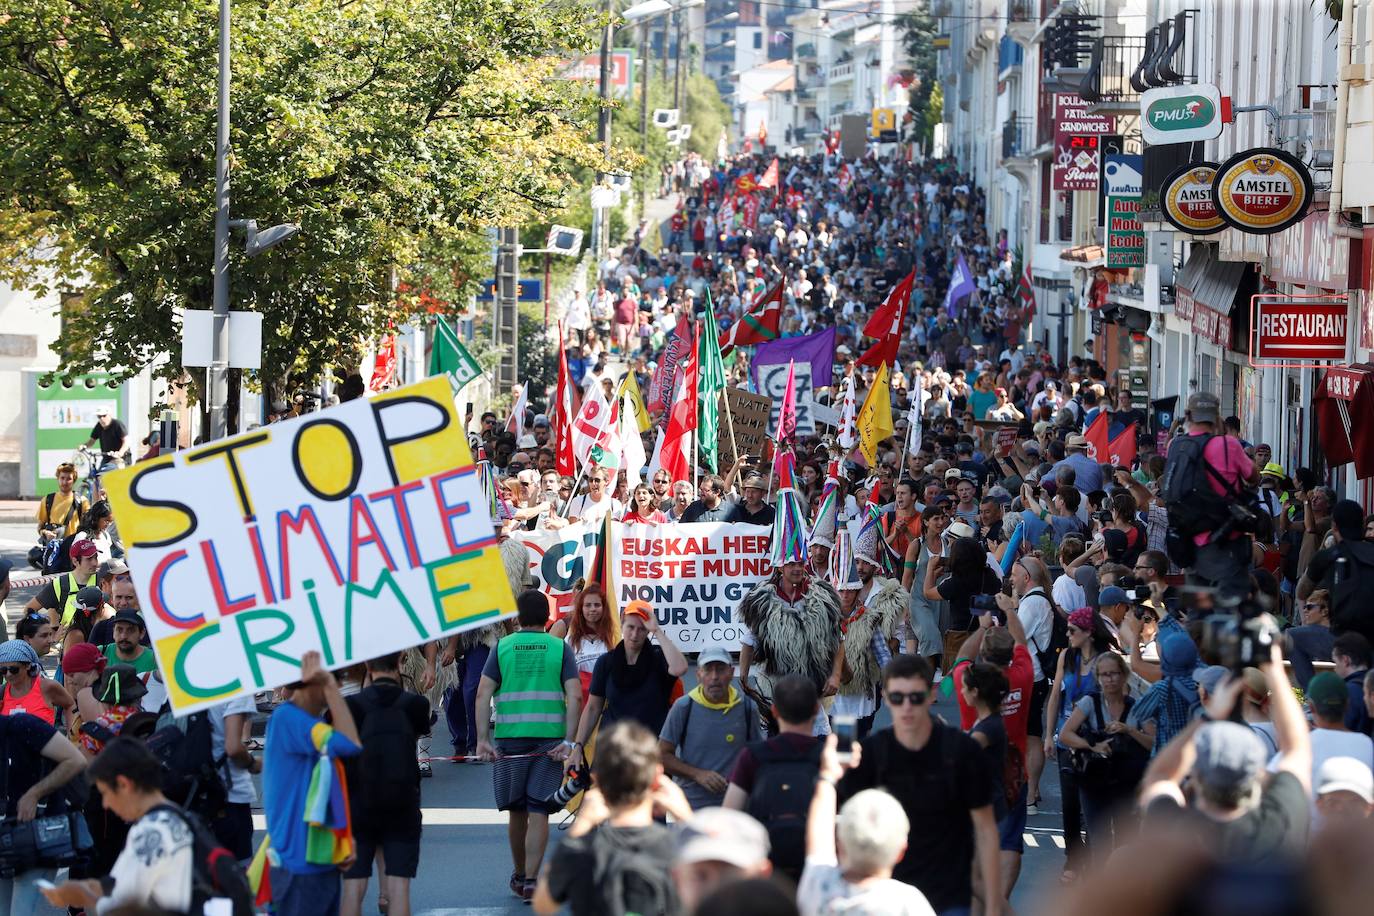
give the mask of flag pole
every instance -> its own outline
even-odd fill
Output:
[[[586,476],[587,467],[590,462],[584,462],[581,468],[568,498],[565,502],[562,508],[558,513],[559,517],[566,518],[572,501],[577,495],[581,485]]]

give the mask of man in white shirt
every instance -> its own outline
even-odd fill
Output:
[[[1349,698],[1345,682],[1335,672],[1325,671],[1317,674],[1308,683],[1305,693],[1314,726],[1310,734],[1312,754],[1311,770],[1313,791],[1312,800],[1314,814],[1316,809],[1315,787],[1318,783],[1318,775],[1325,761],[1338,757],[1354,758],[1374,771],[1374,743],[1369,736],[1352,731],[1343,723]],[[1277,754],[1269,767],[1271,771],[1277,769]]]
[[[611,497],[608,487],[609,473],[606,469],[597,467],[587,473],[587,492],[573,498],[567,514],[568,523],[583,522],[600,523],[608,511],[612,513],[617,520],[623,513],[623,508],[620,503]]]

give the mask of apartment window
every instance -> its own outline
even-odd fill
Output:
[[[720,42],[724,43],[730,40],[731,36],[730,31],[722,31],[720,34]]]
[[[753,47],[756,49],[761,49],[763,45],[763,36],[761,31],[756,31],[753,36]]]

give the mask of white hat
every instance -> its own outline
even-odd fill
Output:
[[[1349,791],[1359,796],[1368,804],[1374,804],[1374,772],[1364,763],[1354,757],[1334,757],[1324,761],[1317,774],[1316,795],[1319,796],[1340,791]]]
[[[962,520],[958,520],[949,525],[946,530],[946,534],[955,538],[969,538],[974,537],[975,533],[971,526]]]

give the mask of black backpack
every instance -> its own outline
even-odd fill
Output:
[[[1169,544],[1171,559],[1180,566],[1190,566],[1193,560],[1190,549],[1194,535],[1212,532],[1237,519],[1233,507],[1244,514],[1243,507],[1251,501],[1244,486],[1231,485],[1206,460],[1204,452],[1207,445],[1214,437],[1210,435],[1176,437],[1170,444],[1161,487],[1161,491],[1168,514],[1170,532]],[[1222,493],[1212,486],[1211,480],[1222,486]]]
[[[167,704],[160,714],[142,711],[129,716],[117,734],[141,740],[158,759],[162,768],[163,793],[172,801],[189,811],[211,820],[224,814],[227,804],[226,756],[216,759],[213,753],[212,728],[207,710],[179,718],[173,716]],[[93,722],[84,723],[81,730],[103,744],[113,740],[115,733]]]
[[[369,812],[385,815],[414,808],[417,800],[418,773],[415,752],[417,736],[402,704],[405,692],[398,690],[389,703],[381,703],[365,692],[355,700],[365,710],[359,735],[361,748],[358,767],[360,784],[355,795],[361,807]]]
[[[219,897],[230,900],[232,916],[253,916],[255,909],[253,892],[244,868],[194,813],[172,804],[157,806],[150,810],[166,812],[180,819],[186,824],[193,836],[192,900],[186,916],[202,913],[208,901]]]
[[[1336,555],[1320,585],[1330,591],[1330,624],[1332,632],[1338,636],[1347,631],[1359,632],[1374,642],[1374,612],[1369,609],[1368,601],[1371,588],[1374,588],[1374,543],[1361,542],[1341,542],[1334,546]]]
[[[1051,611],[1051,633],[1047,645],[1041,648],[1032,637],[1029,641],[1030,648],[1034,653],[1045,681],[1053,681],[1059,656],[1069,645],[1066,614],[1060,609],[1050,594],[1038,587],[1027,593],[1039,591],[1049,604]]]
[[[669,871],[659,859],[617,840],[616,830],[603,823],[588,835],[588,848],[592,856],[592,881],[600,900],[599,913],[605,916],[630,916],[631,911],[625,908],[632,897],[636,905],[634,916],[653,916],[677,912],[680,908]]]
[[[805,857],[806,822],[818,772],[823,743],[818,740],[808,750],[797,750],[784,738],[756,742],[746,747],[758,764],[752,789],[745,811],[768,830],[770,841],[770,858],[775,869],[799,878]]]

